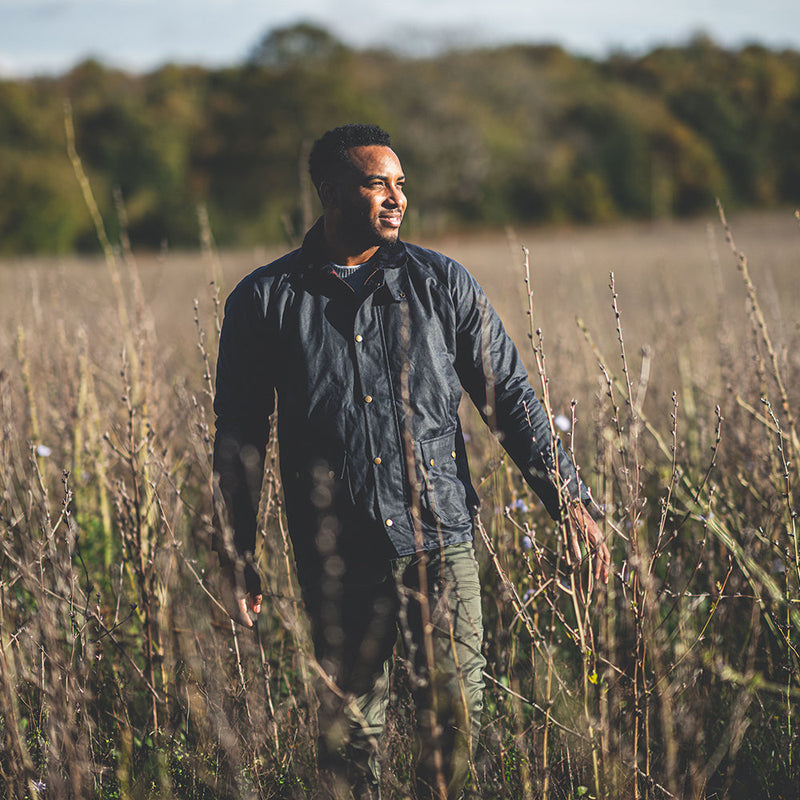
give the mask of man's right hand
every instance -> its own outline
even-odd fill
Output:
[[[234,621],[248,628],[253,628],[253,621],[250,616],[250,612],[257,615],[261,611],[262,597],[261,592],[248,591],[246,587],[255,578],[256,582],[259,581],[251,564],[230,563],[220,567],[220,599],[227,612]],[[251,580],[246,580],[245,571],[252,571],[254,575],[248,576]]]

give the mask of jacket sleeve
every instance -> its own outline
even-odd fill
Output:
[[[451,284],[456,316],[456,367],[462,384],[484,419],[496,433],[502,445],[520,470],[525,480],[537,494],[553,519],[560,519],[559,487],[563,488],[569,497],[589,502],[590,496],[588,489],[580,480],[575,467],[556,436],[554,441],[546,412],[537,397],[515,346],[477,281],[461,265],[454,265]]]
[[[214,545],[223,563],[232,555],[247,556],[254,552],[255,546],[258,508],[263,477],[265,454],[269,436],[269,418],[275,406],[274,388],[269,361],[271,350],[268,345],[264,295],[255,281],[245,279],[231,294],[226,303],[218,353],[214,407],[216,417],[213,468],[219,483],[228,525],[218,525]],[[232,529],[234,552],[218,537]]]

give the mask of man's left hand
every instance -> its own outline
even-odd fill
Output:
[[[569,527],[570,543],[572,554],[579,564],[582,558],[580,543],[584,543],[594,559],[594,580],[602,580],[604,584],[608,583],[609,570],[611,562],[610,551],[598,526],[582,503],[577,503],[569,506]]]

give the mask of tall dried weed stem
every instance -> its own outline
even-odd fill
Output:
[[[800,554],[797,541],[797,333],[771,324],[723,215],[722,219],[746,292],[751,330],[735,338],[720,309],[717,364],[728,391],[702,408],[700,382],[685,366],[670,389],[659,377],[646,347],[635,360],[624,334],[625,292],[611,275],[609,321],[618,353],[610,358],[579,320],[595,362],[596,402],[574,405],[566,426],[553,405],[542,334],[534,323],[533,285],[528,253],[524,254],[532,353],[552,431],[570,427],[568,442],[605,514],[601,525],[615,556],[609,587],[591,585],[586,564],[571,563],[566,524],[554,527],[490,436],[466,419],[471,459],[485,500],[477,536],[484,588],[487,668],[486,708],[478,758],[471,766],[470,793],[484,798],[633,798],[790,797],[800,783],[797,709],[800,698]],[[324,678],[313,658],[294,580],[274,443],[268,454],[260,513],[259,562],[266,581],[264,610],[254,633],[234,628],[218,604],[208,551],[214,489],[210,467],[212,371],[222,277],[206,213],[200,211],[203,259],[211,296],[195,301],[196,353],[180,352],[183,374],[172,373],[124,233],[124,202],[118,197],[121,241],[110,243],[74,146],[67,114],[69,152],[103,247],[114,308],[83,308],[73,331],[63,322],[2,334],[7,357],[0,375],[0,795],[11,798],[306,798],[315,794],[316,703],[310,684]],[[393,673],[393,709],[384,753],[389,797],[410,797],[412,714],[403,688],[416,676],[400,668]],[[559,374],[567,386],[577,374]]]

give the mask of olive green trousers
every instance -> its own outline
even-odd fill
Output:
[[[417,797],[422,800],[460,797],[477,744],[483,701],[483,671],[486,663],[481,651],[483,634],[479,576],[472,542],[468,542],[388,562],[385,572],[369,576],[354,585],[326,579],[318,592],[306,592],[306,604],[310,615],[317,661],[336,684],[336,691],[324,682],[319,682],[319,766],[330,797],[369,800],[380,798],[381,742],[389,702],[390,668],[399,630],[416,712]]]

